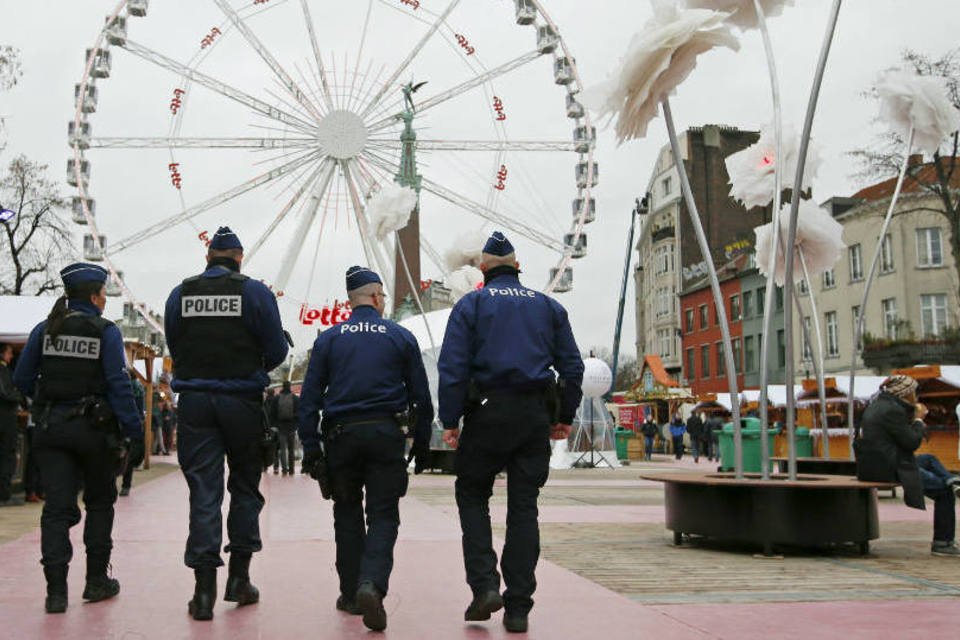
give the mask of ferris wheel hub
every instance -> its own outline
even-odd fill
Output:
[[[340,160],[355,158],[365,147],[368,137],[368,130],[361,117],[357,114],[347,110],[334,110],[325,116],[318,124],[316,136],[320,146],[328,156]]]

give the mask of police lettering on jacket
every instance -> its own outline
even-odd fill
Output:
[[[505,296],[527,298],[536,298],[536,293],[532,290],[512,287],[504,288],[488,287],[483,290],[489,293],[491,297],[501,296]]]
[[[342,335],[346,333],[368,333],[387,334],[387,328],[385,325],[381,324],[365,322],[360,322],[355,324],[341,324],[339,328],[339,333]]]
[[[61,335],[54,338],[48,335],[44,335],[42,354],[46,356],[68,357],[99,360],[101,343],[99,339],[82,336]]]
[[[195,295],[182,297],[182,304],[181,313],[183,317],[242,317],[242,295],[221,295],[207,296]]]

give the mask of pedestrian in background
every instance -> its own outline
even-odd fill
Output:
[[[640,429],[641,433],[644,438],[644,459],[648,461],[652,459],[652,454],[654,446],[654,440],[660,433],[659,427],[653,419],[652,414],[648,414]]]
[[[86,549],[86,583],[82,599],[94,602],[114,597],[120,592],[119,582],[108,575],[113,544],[111,537],[117,493],[115,476],[124,453],[120,436],[132,437],[142,429],[127,373],[122,335],[116,325],[101,316],[106,304],[105,283],[109,272],[96,264],[73,263],[60,272],[66,294],[56,302],[47,319],[37,325],[31,332],[14,374],[14,382],[23,394],[33,399],[32,410],[37,421],[34,443],[43,480],[46,499],[41,516],[41,553],[47,587],[46,612],[61,613],[67,609],[67,574],[73,551],[68,530],[82,519],[76,500],[82,483],[85,514],[83,538]]]
[[[508,632],[526,632],[536,584],[535,570],[540,550],[537,499],[549,475],[550,439],[567,439],[580,400],[584,365],[564,307],[550,297],[521,285],[518,262],[513,246],[504,235],[494,231],[481,251],[481,269],[484,274],[484,287],[461,298],[450,314],[439,360],[439,413],[447,445],[457,449],[455,492],[463,535],[464,563],[473,598],[464,615],[466,621],[486,620],[501,607],[505,609],[503,624]],[[496,571],[497,555],[493,548],[489,504],[496,475],[507,470],[507,528],[501,563],[506,590],[500,595],[500,574]]]
[[[686,430],[689,437],[691,452],[695,463],[698,463],[700,454],[704,427],[703,422],[697,413],[693,412],[686,422]]]
[[[139,434],[131,435],[127,459],[123,472],[119,495],[125,497],[129,495],[132,485],[134,471],[143,461],[145,457],[144,431],[141,427]],[[134,370],[130,369],[129,374],[130,384],[140,420],[145,420],[145,389],[138,379]]]
[[[294,475],[295,465],[297,421],[300,399],[291,391],[291,384],[289,380],[284,380],[280,392],[271,401],[273,425],[277,430],[279,443],[277,461],[274,465],[274,475],[278,472],[277,462],[279,462],[284,476],[290,476]]]
[[[229,472],[227,487],[231,495],[227,528],[229,543],[223,550],[230,553],[229,572],[223,600],[243,606],[259,602],[259,591],[250,582],[249,570],[252,554],[262,549],[258,517],[265,501],[258,489],[264,465],[263,391],[269,384],[268,372],[280,365],[289,351],[275,296],[265,285],[239,273],[244,251],[239,238],[227,227],[219,228],[208,248],[206,269],[199,275],[187,278],[170,293],[164,314],[166,340],[173,359],[174,375],[171,388],[178,393],[179,431],[178,460],[190,492],[190,526],[183,560],[194,571],[195,589],[187,610],[195,620],[212,620],[223,534],[221,512],[224,495],[224,460],[226,456]]]
[[[10,366],[13,359],[13,346],[5,343],[0,343],[0,506],[14,506],[23,504],[23,499],[12,497],[11,486],[12,478],[15,470],[18,439],[18,420],[17,413],[23,398],[13,383]]]
[[[686,427],[679,413],[676,413],[673,417],[669,425],[669,429],[671,437],[673,451],[676,460],[681,460],[684,452],[684,435],[686,432]]]

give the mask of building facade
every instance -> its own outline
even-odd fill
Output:
[[[670,147],[666,146],[661,150],[647,187],[648,214],[643,216],[637,242],[638,266],[635,275],[638,361],[648,354],[660,357],[667,372],[676,377],[684,377],[684,353],[682,345],[682,317],[678,297],[688,288],[703,279],[706,269],[681,192],[676,163]],[[725,126],[708,125],[689,129],[681,135],[680,146],[684,154],[683,160],[709,243],[713,250],[714,264],[722,264],[731,258],[731,247],[752,246],[754,227],[769,219],[769,211],[758,208],[748,211],[730,197],[725,161],[726,157],[755,143],[759,137],[758,133]]]
[[[767,280],[753,264],[753,254],[747,268],[738,275],[740,281],[743,352],[743,381],[746,389],[759,389],[760,381],[761,347],[763,335],[763,320]],[[783,290],[775,286],[774,303],[771,330],[771,341],[767,356],[768,383],[773,384],[784,384],[786,364],[785,339],[783,324]]]
[[[871,262],[878,243],[882,242],[881,252],[865,315],[865,341],[934,340],[960,325],[960,307],[958,274],[950,250],[950,230],[938,198],[922,192],[905,193],[901,195],[887,234],[880,240],[879,231],[890,202],[889,197],[872,198],[877,191],[876,185],[855,195],[856,206],[834,209],[835,218],[844,226],[843,237],[847,246],[836,266],[811,282],[801,284],[802,299],[813,295],[817,303],[825,353],[824,371],[829,375],[848,371],[852,357],[854,321],[858,312]],[[799,371],[810,370],[811,349],[798,338],[795,342],[794,360]],[[861,354],[857,359],[857,372],[868,375],[875,372],[865,365]],[[804,323],[811,327],[810,307],[805,304]]]

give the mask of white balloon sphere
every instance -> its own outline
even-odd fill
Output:
[[[586,397],[593,398],[601,397],[609,391],[612,383],[612,373],[610,368],[604,361],[597,358],[588,358],[584,360],[584,374],[582,388],[583,393]]]

